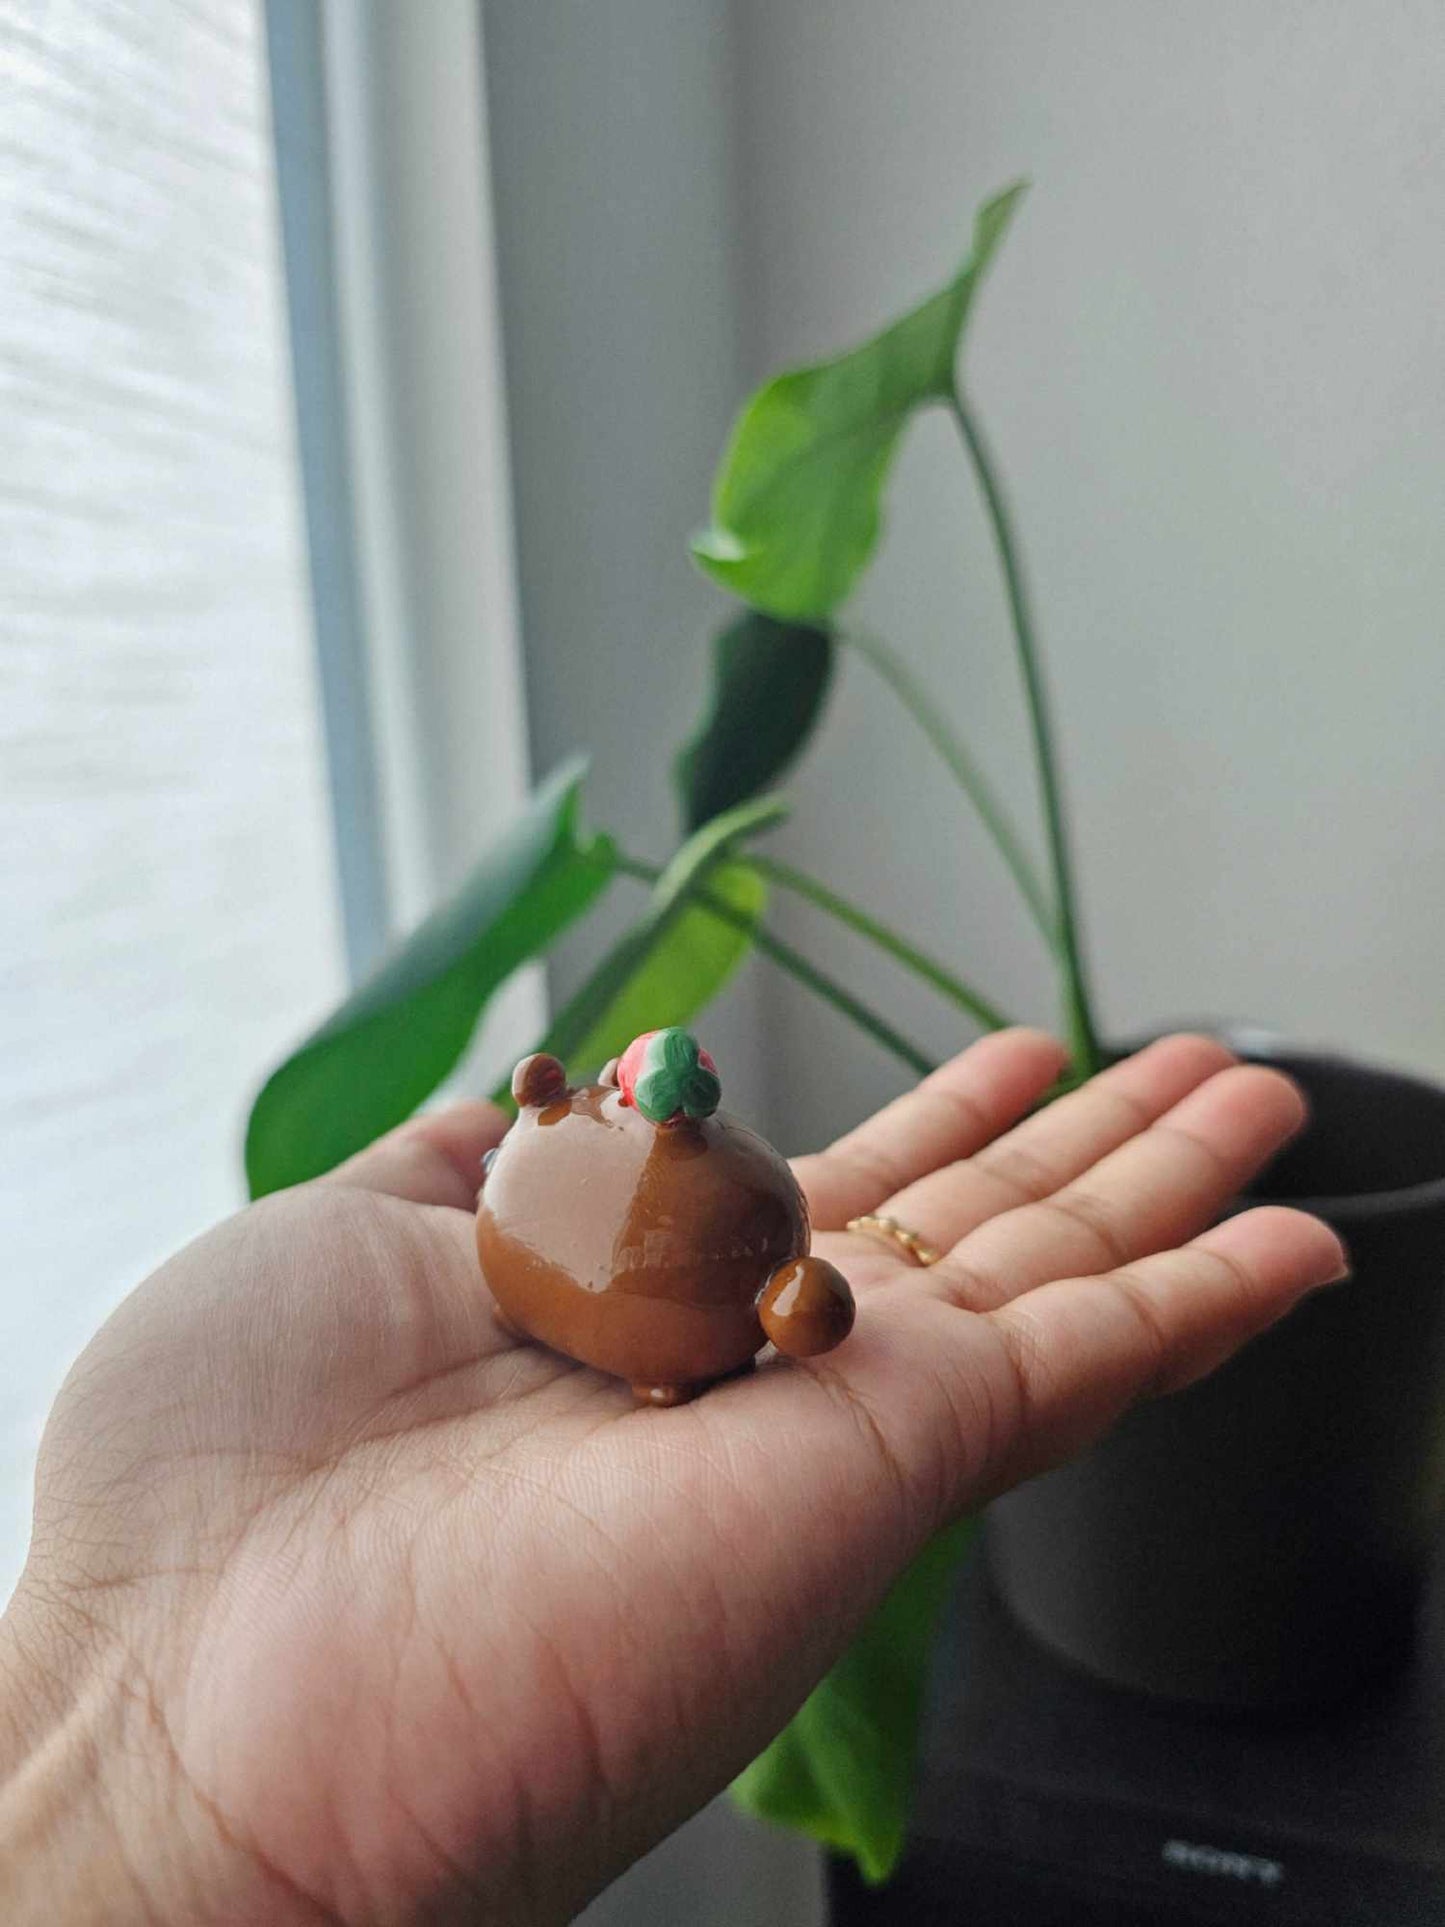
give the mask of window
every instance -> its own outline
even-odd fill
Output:
[[[34,1443],[61,1374],[107,1309],[170,1249],[242,1201],[239,1134],[257,1076],[340,992],[343,976],[294,439],[263,33],[252,0],[195,0],[187,7],[113,9],[97,0],[56,0],[0,21],[5,160],[0,176],[0,370],[7,432],[0,474],[0,798],[7,850],[0,944],[0,1138],[7,1150],[0,1186],[0,1598],[24,1555]]]

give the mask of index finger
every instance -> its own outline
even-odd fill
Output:
[[[987,1035],[823,1151],[794,1160],[793,1166],[817,1230],[841,1230],[849,1219],[875,1211],[886,1199],[940,1166],[972,1155],[1023,1115],[1047,1090],[1067,1063],[1067,1053],[1057,1041],[1041,1031],[1017,1028]]]

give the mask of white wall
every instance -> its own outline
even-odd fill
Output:
[[[1404,0],[1162,6],[1138,0],[867,3],[863,0],[740,0],[749,375],[849,343],[951,270],[980,196],[1020,173],[1036,183],[977,317],[971,384],[1017,498],[1065,743],[1089,935],[1105,1019],[1119,1032],[1204,1012],[1252,1016],[1294,1032],[1445,1072],[1445,768],[1439,723],[1445,687],[1445,377],[1439,322],[1445,307],[1445,37],[1437,8]],[[1049,1005],[1027,935],[937,771],[914,755],[901,722],[856,670],[825,749],[806,776],[790,851],[976,967],[997,994],[1038,1018]],[[945,422],[919,432],[897,476],[891,542],[860,607],[934,678],[995,769],[1014,782],[1020,741],[1003,614],[981,519]],[[832,1021],[781,988],[772,1006],[779,1114],[795,1139],[892,1088],[895,1070],[868,1046],[837,1056]],[[907,988],[893,1011],[938,1050],[951,1041],[948,1017]],[[847,952],[850,976],[891,998],[896,977]]]

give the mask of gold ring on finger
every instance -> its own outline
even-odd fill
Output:
[[[847,1232],[863,1235],[888,1244],[905,1255],[909,1261],[920,1267],[927,1267],[938,1263],[943,1254],[923,1239],[920,1235],[891,1216],[869,1213],[850,1219],[845,1226]]]

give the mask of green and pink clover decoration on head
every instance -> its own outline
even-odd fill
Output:
[[[641,1115],[658,1125],[689,1119],[704,1119],[717,1110],[722,1089],[713,1058],[685,1028],[670,1027],[643,1033],[630,1044],[617,1063],[617,1080],[622,1104],[635,1106]]]

